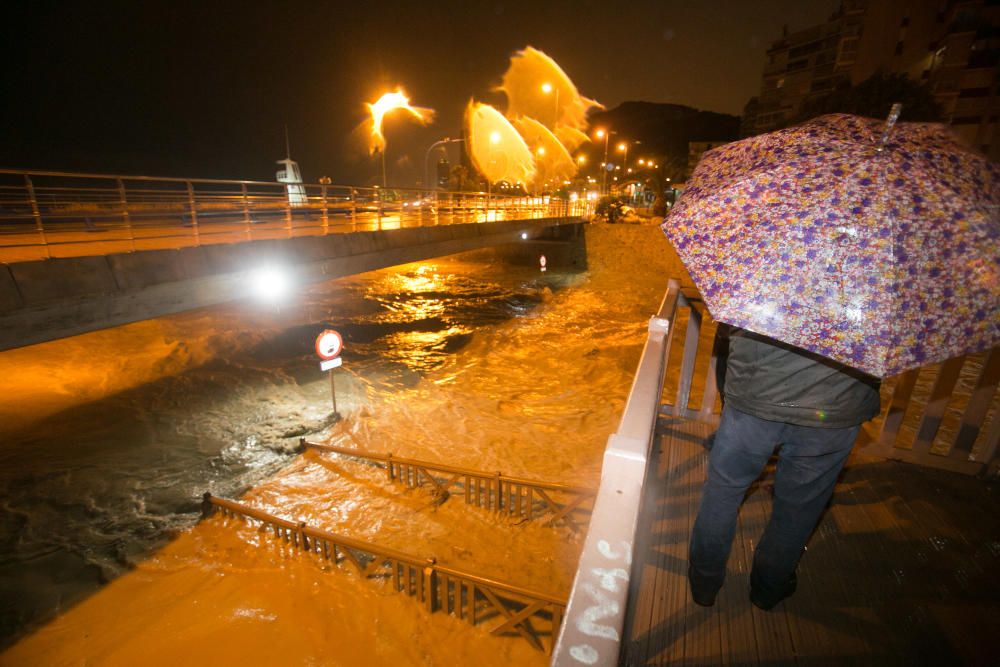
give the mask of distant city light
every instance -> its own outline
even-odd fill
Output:
[[[528,237],[528,233],[526,232],[522,232],[520,236],[522,240],[526,240]]]

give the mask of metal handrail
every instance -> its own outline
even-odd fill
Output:
[[[291,237],[424,226],[584,216],[590,213],[591,202],[546,196],[514,196],[477,192],[457,192],[412,188],[386,188],[304,183],[296,185],[293,193],[286,183],[243,180],[160,178],[140,175],[88,174],[54,171],[0,169],[0,261],[12,262],[61,256],[79,256]]]
[[[389,481],[400,481],[410,487],[415,487],[426,481],[441,495],[456,486],[465,499],[465,503],[492,510],[531,519],[537,514],[535,506],[548,507],[553,515],[546,523],[550,525],[561,519],[575,525],[570,513],[576,510],[586,510],[581,504],[596,497],[597,490],[592,488],[554,483],[506,475],[501,472],[491,472],[395,456],[307,441],[303,438],[299,440],[302,447],[324,452],[330,452],[384,464]],[[572,496],[565,503],[558,503],[549,493],[558,493]],[[441,473],[443,479],[436,478],[431,472]]]
[[[618,430],[610,437],[605,451],[601,482],[567,607],[565,620],[552,659],[553,666],[598,665],[609,667],[618,664],[632,572],[632,558],[650,451],[653,442],[663,384],[678,305],[688,305],[678,282],[671,279],[657,315],[650,319],[646,341]]]
[[[203,516],[207,518],[219,509],[226,516],[255,520],[272,528],[273,536],[299,550],[319,555],[336,563],[349,561],[363,578],[381,577],[390,578],[394,590],[416,598],[429,612],[444,611],[475,625],[497,617],[501,623],[490,629],[491,634],[498,635],[513,631],[540,650],[551,650],[565,610],[566,602],[563,597],[530,589],[438,564],[434,558],[421,558],[390,548],[339,535],[299,522],[290,521],[249,506],[205,493],[203,497]],[[544,647],[531,620],[540,620],[548,623],[552,640]]]

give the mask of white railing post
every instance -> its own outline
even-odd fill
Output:
[[[247,187],[246,188],[246,183],[241,183],[241,189],[243,209],[245,229],[245,234],[248,241],[252,239],[251,222],[249,207]]]
[[[42,220],[32,180],[27,173],[24,177],[27,191],[32,211],[32,214],[46,254],[46,258],[51,258]]]
[[[127,230],[130,243],[131,251],[136,252],[134,233],[132,227],[129,213],[125,187],[122,178],[116,179],[122,218]]]
[[[352,186],[350,194],[351,208],[351,213],[352,227],[353,231],[357,231],[357,191]]]
[[[328,215],[328,208],[327,187],[324,183],[321,187],[322,210],[323,235],[327,235],[329,226]]]
[[[285,186],[285,215],[286,221],[285,226],[287,238],[291,238],[292,234],[293,219],[291,202],[292,198],[288,190],[289,186]]]
[[[196,246],[200,245],[200,239],[196,203],[193,185],[192,181],[186,181],[187,192],[188,196],[189,213],[191,218],[193,233]]]
[[[377,208],[377,214],[378,218],[377,227],[380,232],[382,229],[383,204],[382,199],[382,190],[376,190]]]

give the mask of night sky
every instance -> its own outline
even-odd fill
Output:
[[[364,103],[401,84],[415,105],[437,109],[436,123],[424,129],[397,114],[386,121],[390,180],[402,185],[421,170],[426,148],[439,138],[458,135],[462,112],[470,97],[502,105],[503,98],[490,91],[499,81],[512,53],[530,44],[555,58],[583,93],[610,108],[629,100],[675,103],[738,115],[747,99],[758,93],[766,47],[780,36],[783,23],[794,31],[823,21],[838,7],[838,0],[633,0],[629,2],[229,2],[202,1],[54,2],[32,0],[6,4],[0,34],[0,49],[5,50],[0,86],[0,167],[153,175],[273,180],[276,160],[284,156],[284,126],[288,127],[292,154],[310,183],[327,174],[337,183],[372,183],[378,169],[351,132],[367,115]]]

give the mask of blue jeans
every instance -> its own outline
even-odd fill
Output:
[[[713,597],[722,585],[736,527],[738,510],[750,485],[758,478],[777,446],[781,446],[775,477],[773,512],[755,551],[751,576],[751,586],[756,596],[776,602],[794,590],[794,574],[805,544],[832,494],[836,480],[853,446],[860,427],[832,428],[808,427],[761,419],[726,406],[709,457],[709,469],[691,539],[689,557],[692,584]]]

